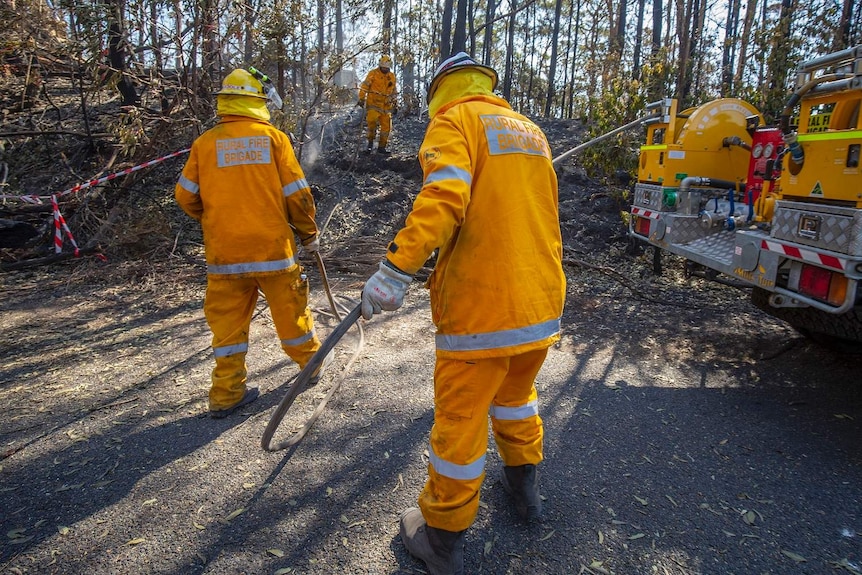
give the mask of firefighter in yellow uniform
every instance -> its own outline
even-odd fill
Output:
[[[207,268],[207,287],[204,304],[204,313],[212,333],[212,346],[216,364],[212,373],[209,405],[210,415],[219,419],[257,398],[260,390],[247,387],[246,357],[250,324],[260,290],[266,298],[283,350],[302,368],[321,345],[315,333],[312,316],[307,303],[308,283],[297,260],[297,237],[308,252],[316,252],[319,246],[313,196],[287,136],[268,122],[267,98],[262,82],[246,70],[236,69],[225,78],[217,95],[217,112],[221,120],[195,141],[175,189],[175,198],[181,208],[202,225]]]
[[[476,518],[484,472],[489,413],[495,441],[504,465],[501,484],[511,496],[517,513],[528,522],[541,519],[537,465],[542,461],[543,424],[539,415],[535,380],[550,346],[558,340],[565,293],[557,182],[547,138],[533,122],[513,111],[507,102],[493,94],[498,73],[461,52],[441,63],[428,89],[430,123],[418,154],[425,180],[403,228],[396,234],[378,271],[367,281],[362,294],[362,315],[369,320],[376,312],[398,310],[412,278],[435,249],[439,249],[435,270],[429,280],[432,319],[437,329],[434,381],[435,414],[430,439],[428,478],[416,507],[402,512],[400,534],[409,553],[424,561],[433,575],[463,573],[463,534]]]
[[[389,56],[385,55],[379,59],[378,67],[370,71],[360,86],[359,97],[357,105],[366,109],[367,138],[367,151],[372,151],[378,128],[380,129],[377,151],[382,154],[388,154],[387,147],[392,125],[392,113],[396,103],[397,93],[395,76],[391,69],[392,61]]]

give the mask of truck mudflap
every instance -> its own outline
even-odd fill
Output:
[[[862,353],[862,306],[857,305],[845,313],[839,314],[825,314],[812,307],[774,307],[770,302],[775,294],[761,288],[754,288],[750,299],[754,305],[769,315],[787,323],[800,333],[816,341],[833,346],[841,343],[841,350],[845,352]]]

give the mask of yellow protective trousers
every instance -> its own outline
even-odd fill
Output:
[[[312,315],[307,303],[308,293],[308,280],[301,277],[301,268],[297,266],[292,270],[283,274],[253,277],[209,277],[204,304],[204,314],[213,335],[212,344],[216,364],[211,377],[212,384],[209,395],[209,409],[213,411],[230,408],[241,400],[246,390],[247,370],[245,359],[248,350],[249,328],[260,290],[266,298],[284,352],[302,368],[319,348],[321,344],[314,331]]]
[[[380,128],[379,147],[385,148],[388,143],[391,127],[391,113],[373,107],[369,107],[366,114],[367,132],[367,137],[369,144],[372,144],[377,134],[378,124]]]
[[[418,501],[426,522],[433,527],[455,532],[467,529],[474,521],[478,510],[480,488],[485,475],[484,468],[487,447],[489,413],[496,445],[505,466],[516,466],[541,463],[542,459],[543,424],[538,412],[535,379],[547,355],[547,347],[514,356],[467,360],[437,358],[434,377],[435,395],[435,417],[430,439],[429,477]]]

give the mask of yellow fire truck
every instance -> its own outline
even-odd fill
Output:
[[[862,295],[858,286],[862,273],[862,173],[859,168],[862,138],[862,45],[804,62],[798,70],[797,86],[782,112],[777,126],[765,126],[762,115],[745,101],[725,97],[681,112],[672,98],[650,104],[653,115],[647,122],[646,144],[641,147],[629,229],[631,237],[684,258],[690,271],[715,279],[727,279],[752,288],[752,301],[760,308],[809,335],[862,342]]]

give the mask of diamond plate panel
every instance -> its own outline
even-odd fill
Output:
[[[716,197],[723,198],[727,196],[727,190],[716,188],[691,188],[686,192],[680,192],[678,188],[665,188],[660,185],[638,183],[635,188],[633,205],[658,212],[669,213],[674,213],[687,216],[697,216],[710,200]],[[669,207],[663,204],[665,191],[677,194],[677,204],[673,207]]]
[[[735,233],[725,230],[710,235],[690,243],[685,247],[693,254],[701,255],[705,261],[719,263],[725,268],[720,271],[727,271],[728,268],[732,268],[735,243]],[[690,258],[697,261],[695,257]]]
[[[664,218],[668,226],[668,230],[665,239],[669,244],[687,244],[691,242],[715,233],[706,229],[701,225],[698,217],[667,214]]]
[[[662,186],[649,184],[637,184],[635,188],[634,200],[633,205],[655,211],[668,211],[667,207],[662,205],[661,201],[663,190]]]
[[[835,206],[814,205],[796,202],[778,201],[776,205],[775,214],[772,221],[771,237],[809,246],[855,256],[862,255],[862,210]],[[805,220],[817,222],[809,233],[799,232]]]

